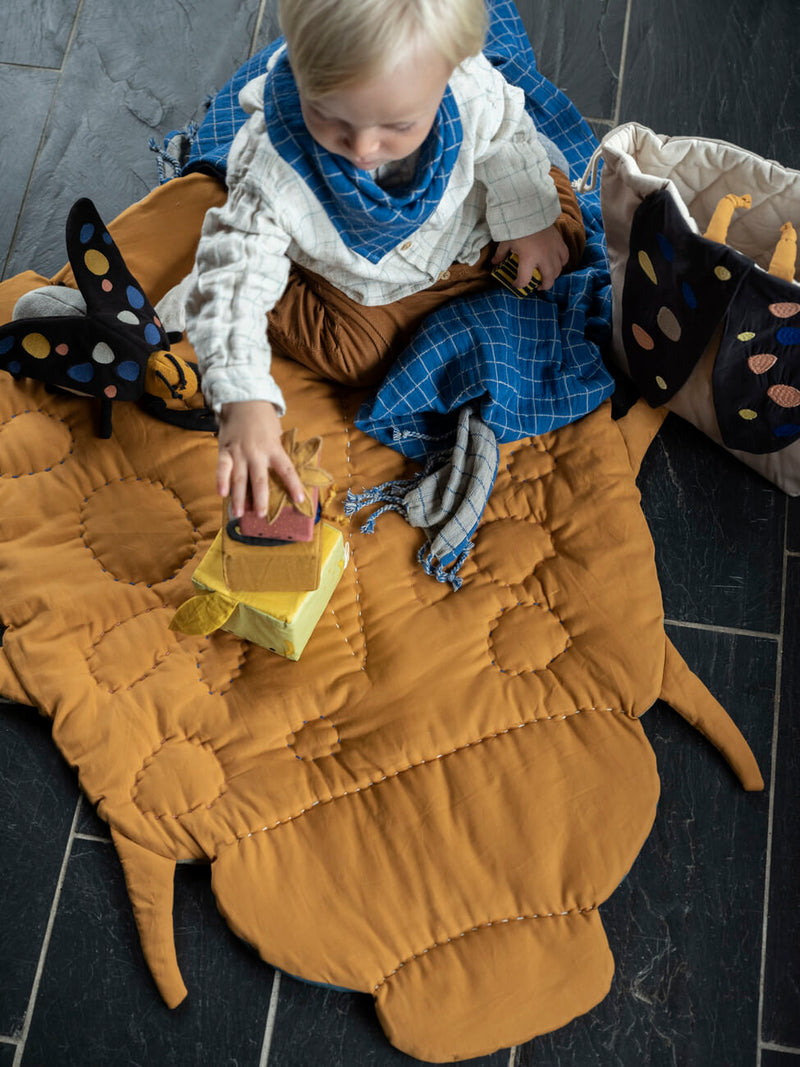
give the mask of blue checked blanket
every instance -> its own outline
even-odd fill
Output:
[[[366,526],[371,529],[377,514],[396,509],[428,535],[419,557],[429,572],[459,588],[458,570],[467,555],[496,471],[496,444],[544,433],[576,420],[596,408],[614,389],[600,353],[610,339],[611,292],[598,190],[580,197],[588,243],[581,268],[559,278],[549,291],[521,300],[501,287],[453,302],[431,315],[375,393],[360,409],[356,424],[363,431],[425,466],[411,482],[379,487],[347,500],[349,513],[371,504],[383,504]],[[528,111],[554,163],[573,177],[583,174],[598,143],[590,128],[570,100],[537,70],[534,54],[513,0],[487,0],[490,23],[484,53],[509,81],[524,89]],[[263,73],[279,41],[246,63],[216,97],[195,136],[184,173],[199,169],[223,175],[232,139],[248,115],[238,106],[238,93],[247,82]],[[450,508],[441,509],[443,487],[459,485]]]

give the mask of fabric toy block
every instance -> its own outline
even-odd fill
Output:
[[[348,546],[337,528],[321,521],[316,527],[321,547],[321,571],[318,587],[312,590],[271,592],[232,592],[226,583],[223,572],[222,531],[217,536],[192,577],[193,584],[202,594],[189,599],[176,613],[172,628],[191,633],[209,633],[218,627],[292,660],[298,660],[340,580],[349,558]]]
[[[515,282],[519,262],[517,253],[511,252],[492,272],[492,276],[509,291],[520,298],[526,297],[540,288],[542,277],[538,269],[534,270],[532,279],[527,286],[521,289],[516,286]]]
[[[233,521],[222,527],[221,535],[222,570],[226,584],[230,590],[289,592],[315,590],[320,582],[322,559],[322,539],[321,522],[314,525],[314,535],[311,541],[254,544],[240,539]]]
[[[311,541],[320,501],[320,490],[326,488],[328,498],[333,480],[331,474],[318,465],[323,438],[316,436],[298,442],[296,426],[281,434],[281,444],[294,465],[305,491],[305,499],[299,503],[292,502],[282,481],[270,469],[268,477],[269,499],[268,510],[263,520],[249,508],[239,521],[236,533],[246,537],[265,538],[288,541]]]
[[[238,529],[243,537],[267,541],[296,542],[310,542],[314,535],[315,518],[319,501],[319,490],[313,486],[309,496],[312,514],[306,515],[291,503],[283,505],[275,518],[270,523],[266,516],[260,516],[251,508],[247,508],[238,521]]]
[[[318,435],[298,442],[295,427],[282,433],[281,443],[292,461],[304,488],[305,498],[299,505],[292,502],[283,483],[270,470],[268,511],[264,517],[259,517],[250,505],[241,517],[232,519],[230,501],[226,500],[223,511],[222,542],[223,573],[229,588],[239,590],[290,591],[315,589],[320,580],[321,540],[317,521],[322,489],[326,489],[325,500],[329,499],[333,480],[331,474],[318,466],[322,440]]]

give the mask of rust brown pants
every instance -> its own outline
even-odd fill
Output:
[[[328,379],[352,386],[372,386],[384,378],[391,364],[408,344],[426,317],[452,299],[485,290],[496,283],[491,276],[491,260],[495,245],[488,245],[474,265],[454,264],[442,274],[437,282],[423,290],[386,305],[368,306],[359,304],[318,274],[296,267],[292,268],[286,290],[268,318],[268,336],[272,345],[284,354]],[[568,248],[569,258],[565,271],[574,269],[581,260],[585,245],[585,232],[578,203],[568,178],[560,171],[553,167],[550,173],[556,185],[561,205],[561,213],[555,224]]]

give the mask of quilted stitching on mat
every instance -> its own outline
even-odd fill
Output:
[[[0,660],[0,685],[13,695],[24,694],[52,722],[54,739],[108,824],[122,861],[146,957],[167,1004],[185,996],[171,933],[172,877],[178,859],[207,860],[220,909],[233,929],[270,962],[298,976],[372,993],[389,1040],[414,1056],[435,1061],[480,1055],[561,1025],[605,996],[614,967],[597,909],[627,873],[651,826],[659,788],[654,759],[638,719],[661,693],[723,749],[748,788],[760,788],[759,772],[737,729],[667,643],[651,542],[633,478],[638,459],[660,418],[638,409],[623,427],[611,422],[608,404],[564,430],[502,447],[499,475],[458,594],[425,575],[416,562],[420,533],[392,514],[372,537],[347,529],[352,559],[299,663],[291,662],[221,631],[203,639],[169,631],[171,614],[192,593],[191,574],[219,528],[214,437],[161,424],[131,405],[117,405],[112,439],[96,438],[89,403],[4,377],[0,391],[0,601],[5,632]],[[300,436],[323,435],[323,460],[343,495],[406,473],[405,460],[353,429],[359,399],[276,359],[277,372]],[[207,206],[219,194],[212,180],[193,175],[159,190],[109,228],[145,286],[163,289],[179,281]],[[7,315],[19,289],[41,283],[31,275],[0,286],[0,315]],[[170,259],[165,263],[163,219],[170,230]]]

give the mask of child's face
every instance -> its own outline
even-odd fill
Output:
[[[362,83],[310,100],[300,93],[302,113],[308,132],[325,149],[346,159],[359,169],[372,170],[387,163],[403,159],[421,146],[431,129],[452,71],[450,64],[437,52],[422,43],[409,50],[391,70]]]

